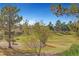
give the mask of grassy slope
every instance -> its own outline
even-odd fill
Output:
[[[78,38],[74,35],[76,34],[69,35],[65,35],[57,33],[59,34],[56,34],[55,33],[51,35],[48,39],[47,44],[50,45],[55,46],[53,47],[47,46],[41,50],[43,51],[41,52],[54,54],[56,53],[59,53],[68,49],[69,49],[72,44],[77,43],[79,42]],[[22,35],[18,37],[15,37],[20,39],[18,41],[22,43],[27,42],[33,37],[35,36],[33,35],[26,35],[28,36],[24,35]],[[27,47],[26,49],[28,49]],[[37,39],[37,38],[36,37],[36,39]],[[24,46],[24,45],[23,44],[23,46]]]

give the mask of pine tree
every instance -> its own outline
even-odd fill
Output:
[[[50,30],[54,30],[54,28],[52,22],[49,22],[48,26]]]
[[[61,32],[62,28],[61,30],[61,21],[59,20],[57,20],[55,26],[55,31],[60,32]]]
[[[5,31],[7,32],[8,38],[9,48],[12,48],[11,41],[12,43],[12,34],[13,36],[12,32],[13,28],[14,30],[14,26],[17,22],[18,24],[22,19],[22,17],[18,15],[19,9],[15,7],[11,6],[6,6],[1,9],[1,14],[4,26],[3,26]]]

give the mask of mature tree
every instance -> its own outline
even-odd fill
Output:
[[[69,29],[69,31],[73,31],[73,26],[74,28],[72,21],[69,21],[69,23],[67,25]]]
[[[60,16],[65,15],[63,14],[70,15],[79,16],[79,9],[77,4],[70,4],[70,7],[65,7],[60,4],[56,5],[58,6],[56,8],[55,5],[52,4],[51,9],[52,12],[58,16]]]
[[[3,26],[5,31],[7,32],[8,38],[9,48],[12,48],[11,43],[12,39],[11,41],[12,37],[12,31],[14,27],[15,24],[20,22],[22,19],[23,18],[18,15],[19,9],[15,7],[11,6],[5,6],[7,7],[3,7],[1,10],[1,14],[4,26]]]
[[[62,31],[61,22],[60,20],[57,20],[55,26],[55,31],[60,32]]]
[[[69,30],[67,24],[66,25],[64,21],[61,25],[62,29],[63,32],[67,32]]]
[[[49,22],[48,26],[50,30],[54,30],[54,28],[52,22]]]

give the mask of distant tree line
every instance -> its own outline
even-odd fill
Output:
[[[62,24],[60,20],[57,20],[55,25],[52,24],[52,22],[49,22],[48,26],[50,30],[57,32],[69,32],[67,31],[79,32],[79,20],[78,20],[75,22],[70,21],[66,24],[64,21]]]

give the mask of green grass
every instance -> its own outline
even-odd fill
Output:
[[[63,55],[68,56],[79,56],[79,45],[75,44],[73,44],[70,49],[62,53]]]

